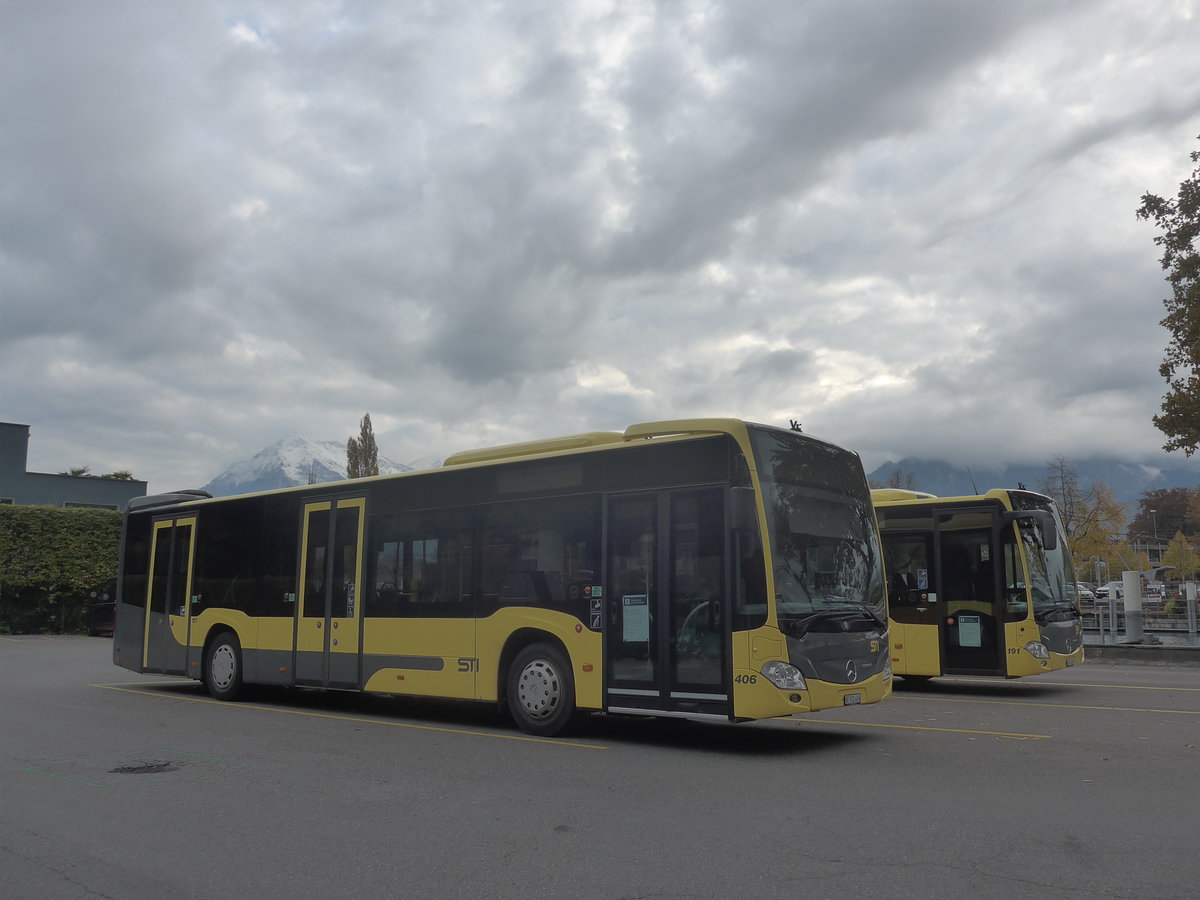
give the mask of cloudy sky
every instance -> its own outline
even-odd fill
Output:
[[[484,445],[688,416],[726,415],[783,425],[795,417],[807,431],[860,451],[868,468],[909,455],[980,466],[1101,455],[1154,460],[1165,438],[1150,424],[1162,398],[1164,283],[1153,226],[1134,217],[1144,191],[1174,196],[1200,143],[1200,0],[1025,2],[811,0],[512,2],[18,2],[0,10],[0,420],[31,425],[30,471],[130,469],[154,491],[201,484],[289,432],[344,441],[369,411],[381,453],[402,462]]]

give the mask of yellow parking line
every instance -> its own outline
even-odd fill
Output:
[[[147,696],[197,703],[207,703],[221,706],[352,722],[444,733],[483,737],[514,741],[548,744],[579,749],[605,750],[610,748],[603,746],[527,736],[503,734],[405,723],[358,717],[254,705],[199,697],[154,693],[128,686],[130,682],[110,684],[94,684],[95,687]],[[158,684],[180,684],[180,682],[159,682]]]
[[[1146,708],[1136,708],[1043,703],[1028,701],[1013,701],[978,699],[969,699],[934,697],[927,696],[913,697],[892,695],[894,699],[909,700],[920,700],[932,702],[957,703],[968,703],[1002,705],[1027,706],[1063,709],[1111,711],[1140,712],[1191,715],[1200,716],[1200,710],[1177,710]]]
[[[820,724],[847,725],[857,727],[888,728],[907,730],[952,733],[991,736],[1022,740],[1031,739],[1051,739],[1052,735],[1001,732],[977,730],[944,728],[927,726],[876,723],[836,720],[822,720],[805,717],[796,721],[796,725]]]
[[[1125,690],[1166,691],[1179,692],[1195,692],[1200,693],[1200,688],[1165,687],[1161,686],[1149,686],[1083,683],[1063,683],[1037,680],[1026,683],[1032,686],[1037,685],[1072,687],[1083,687],[1106,688]],[[981,684],[986,682],[970,682],[966,680],[960,680],[964,683],[972,683]]]

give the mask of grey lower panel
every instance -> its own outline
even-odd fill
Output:
[[[312,684],[325,683],[325,679],[316,677],[297,677],[298,672],[318,673],[323,671],[323,652],[301,652],[294,661],[292,650],[263,650],[243,649],[244,680],[248,683],[271,685]],[[364,684],[377,672],[383,669],[405,669],[421,671],[442,671],[445,667],[445,661],[439,657],[411,656],[397,656],[374,654],[362,656],[362,678],[359,677],[359,654],[330,653],[327,685],[334,687],[357,688]]]
[[[259,684],[288,686],[293,683],[292,658],[292,650],[250,650],[243,652],[245,681]]]

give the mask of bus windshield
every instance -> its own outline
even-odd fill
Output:
[[[1031,590],[1035,621],[1042,624],[1079,617],[1073,564],[1063,528],[1056,508],[1049,500],[1030,493],[1011,492],[1014,509],[1039,509],[1051,512],[1058,534],[1057,547],[1051,551],[1045,548],[1040,530],[1035,523],[1020,521],[1019,529],[1028,568],[1028,577]]]
[[[857,455],[796,433],[760,428],[750,429],[766,511],[779,625],[785,633],[796,634],[821,629],[818,622],[836,620],[839,627],[847,616],[865,619],[881,627],[887,625],[879,543],[870,493]]]

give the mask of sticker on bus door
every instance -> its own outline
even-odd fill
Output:
[[[958,617],[958,636],[960,647],[982,648],[981,617],[977,615],[960,615]]]
[[[623,613],[623,641],[628,642],[649,643],[649,620],[648,597],[645,593],[635,595],[623,595],[622,599]]]

